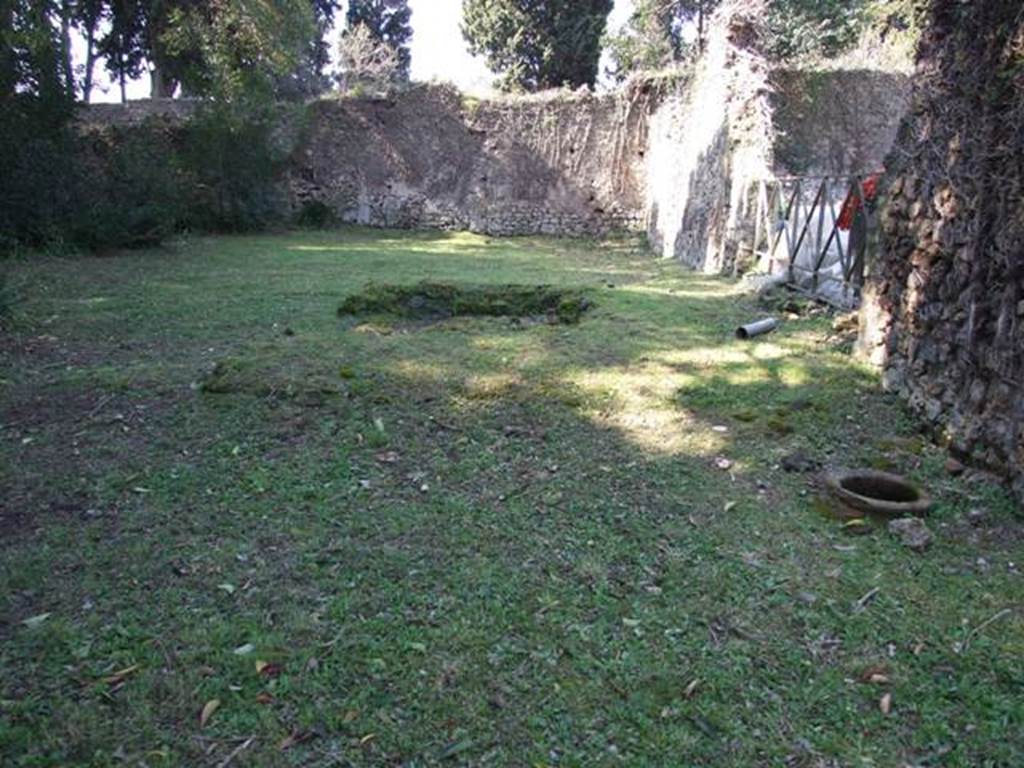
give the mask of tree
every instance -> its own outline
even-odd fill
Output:
[[[706,37],[707,18],[721,0],[636,0],[634,11],[626,25],[616,34],[608,37],[606,41],[612,64],[607,73],[620,81],[637,71],[658,69],[686,57],[690,45],[686,40],[691,36],[699,52],[703,50]]]
[[[675,13],[677,21],[681,23],[689,22],[696,25],[696,39],[699,51],[703,51],[706,38],[707,18],[721,0],[680,0],[675,3],[676,8]]]
[[[107,32],[100,40],[97,46],[99,54],[105,59],[108,72],[119,83],[122,102],[126,100],[126,80],[138,78],[142,73],[147,50],[145,43],[146,37],[145,30],[146,26],[145,9],[141,0],[113,0],[110,4],[110,24]]]
[[[411,66],[411,53],[409,46],[413,33],[411,25],[411,11],[407,0],[350,0],[347,15],[347,34],[363,25],[376,40],[388,45],[396,53],[398,64],[398,77],[403,80],[408,80]]]
[[[785,60],[803,57],[833,56],[850,47],[856,40],[868,19],[867,8],[871,3],[867,0],[771,0],[766,20],[768,31],[768,49],[770,54],[776,58]]]
[[[275,94],[280,97],[309,96],[328,87],[323,71],[330,57],[324,37],[339,6],[339,0],[105,0],[109,5],[109,28],[97,47],[112,75],[123,84],[149,70],[152,98],[172,98],[180,88],[191,95],[208,95],[217,69],[232,64],[254,63],[259,70],[257,80],[266,75],[266,65],[272,58],[275,71],[285,54],[291,70],[276,72]],[[242,81],[249,78],[243,73],[236,73]],[[274,45],[285,46],[274,51]]]
[[[637,0],[634,10],[626,24],[616,33],[608,36],[605,42],[611,64],[607,71],[608,75],[621,82],[634,72],[661,69],[676,60],[679,54],[678,35],[674,34],[673,24],[675,15],[674,10],[665,0]]]
[[[307,46],[307,51],[294,71],[279,84],[279,92],[284,98],[317,96],[330,89],[330,80],[325,71],[330,62],[330,49],[327,39],[328,32],[332,28],[335,14],[340,6],[340,0],[311,0],[314,34]]]
[[[85,59],[82,72],[82,98],[85,103],[89,103],[93,86],[95,65],[98,52],[97,47],[98,40],[97,35],[101,23],[108,14],[107,0],[79,0],[75,8],[75,23],[83,35],[85,46]]]
[[[489,67],[503,77],[498,84],[505,89],[530,91],[563,86],[575,87],[594,84],[598,71],[602,39],[613,0],[581,0],[572,3],[547,0],[463,0],[462,32],[472,53],[485,56]]]
[[[173,62],[170,78],[189,93],[226,102],[272,100],[282,79],[295,70],[307,52],[315,31],[315,20],[308,0],[214,0],[184,10],[180,8],[170,17],[170,23],[161,40],[161,47],[169,62]]]
[[[365,87],[377,90],[383,90],[401,78],[401,63],[395,50],[375,36],[366,25],[360,24],[343,34],[339,44],[339,84],[343,92]]]
[[[39,245],[49,240],[63,221],[71,185],[67,182],[73,159],[70,152],[74,138],[69,126],[73,110],[74,84],[67,65],[66,6],[59,0],[0,0],[0,180],[0,251],[20,243]]]
[[[64,110],[63,102],[69,102],[73,94],[73,77],[68,65],[66,36],[64,32],[66,0],[0,0],[0,108],[5,110],[11,107],[14,101],[24,104],[31,100],[43,104],[61,105],[59,109]]]

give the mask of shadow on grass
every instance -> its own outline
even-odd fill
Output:
[[[347,328],[332,315],[340,299],[320,290],[290,316],[280,307],[307,277],[239,264],[231,295],[260,288],[244,308],[215,295],[197,297],[191,311],[209,319],[212,337],[188,342],[177,316],[131,329],[136,334],[159,332],[203,353],[158,370],[176,398],[154,419],[156,390],[147,384],[109,397],[109,373],[61,375],[42,390],[29,378],[4,392],[5,409],[70,392],[89,394],[80,408],[52,408],[27,431],[5,430],[3,506],[38,510],[37,516],[4,538],[0,596],[2,750],[30,762],[97,763],[150,758],[157,743],[170,763],[224,762],[247,738],[250,763],[436,764],[536,764],[663,763],[667,753],[694,765],[910,759],[952,733],[964,763],[1010,763],[1022,745],[1006,735],[1016,704],[1015,617],[957,657],[947,647],[998,608],[972,598],[979,585],[960,576],[966,547],[944,539],[927,558],[909,558],[881,534],[853,541],[813,509],[804,476],[780,472],[776,460],[797,446],[850,452],[908,427],[895,403],[874,391],[872,379],[822,341],[822,322],[796,323],[752,344],[735,341],[732,328],[755,309],[721,280],[656,273],[642,284],[599,289],[595,308],[577,327],[521,327],[499,319],[461,318],[414,331],[384,327]],[[875,686],[848,683],[885,663],[896,702],[913,716],[884,717]],[[216,393],[190,389],[199,373],[225,358],[239,361]],[[986,576],[983,588],[1001,606],[1018,586],[1006,568]],[[47,494],[65,494],[71,505],[57,516],[43,511]],[[851,610],[881,575],[883,589],[865,611]],[[200,731],[195,715],[212,699],[222,704]],[[963,708],[992,714],[963,729]],[[784,414],[788,431],[777,431],[762,413]],[[271,325],[288,317],[293,335]],[[35,627],[20,622],[47,614]]]

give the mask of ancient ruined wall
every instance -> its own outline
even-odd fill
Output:
[[[692,70],[633,82],[613,93],[563,92],[482,100],[464,96],[449,87],[418,85],[387,97],[329,98],[282,110],[284,123],[277,132],[281,153],[290,155],[281,184],[286,210],[275,211],[282,220],[351,222],[380,227],[462,229],[497,235],[541,234],[568,235],[598,234],[615,229],[645,231],[655,251],[706,272],[723,272],[749,264],[755,214],[754,184],[781,172],[775,156],[800,157],[784,173],[836,167],[837,155],[847,165],[870,164],[886,150],[899,117],[898,110],[880,107],[871,114],[871,132],[865,132],[866,104],[892,104],[894,82],[885,76],[857,77],[858,102],[844,104],[849,120],[831,120],[814,107],[830,100],[829,115],[842,111],[834,104],[852,93],[846,73],[775,73],[761,52],[760,15],[766,0],[725,0],[711,19],[705,53]],[[191,102],[158,100],[88,108],[83,120],[143,129],[186,121],[197,105]],[[807,88],[792,85],[814,81],[816,98],[807,103]]]
[[[726,3],[721,7],[712,22],[705,52],[691,80],[660,106],[651,118],[647,173],[648,237],[653,247],[664,256],[677,258],[692,268],[713,273],[731,269],[752,222],[749,190],[752,181],[770,176],[772,163],[773,131],[769,101],[768,66],[759,49],[758,3]]]
[[[775,129],[774,161],[778,175],[831,175],[840,176],[880,170],[893,146],[900,123],[908,108],[911,82],[908,74],[868,69],[824,70],[778,69],[771,74],[773,118]]]
[[[395,97],[325,100],[314,104],[306,139],[296,155],[289,176],[295,209],[314,203],[326,205],[339,220],[377,226],[465,229],[496,235],[533,234],[591,234],[613,229],[640,229],[643,221],[643,157],[646,147],[646,119],[653,96],[641,89],[613,95],[559,94],[528,98],[485,100],[466,99],[448,88],[419,87]]]
[[[1024,131],[1024,14],[1018,1],[1002,0],[968,5],[954,0],[932,0],[929,23],[921,48],[911,114],[904,124],[890,162],[890,176],[882,218],[882,240],[876,262],[871,265],[862,313],[860,349],[884,369],[886,385],[899,393],[950,442],[952,449],[973,461],[1006,472],[1024,501]]]

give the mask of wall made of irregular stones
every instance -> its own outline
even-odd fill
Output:
[[[776,129],[774,159],[778,175],[821,175],[842,176],[879,171],[893,146],[900,123],[908,108],[911,83],[908,74],[860,68],[856,69],[819,71],[795,69],[778,69],[771,74],[773,122]]]
[[[657,109],[651,120],[647,172],[647,233],[653,248],[664,256],[676,258],[691,267],[708,273],[732,270],[743,242],[750,239],[747,229],[753,230],[752,182],[771,176],[774,131],[769,103],[768,64],[760,52],[758,13],[760,2],[725,3],[713,18],[704,54],[689,81]]]
[[[705,272],[732,271],[749,263],[756,207],[753,194],[755,183],[776,175],[775,153],[781,137],[773,113],[798,115],[799,90],[776,89],[774,73],[761,52],[760,19],[766,0],[725,0],[710,22],[705,53],[691,71],[639,80],[611,93],[566,92],[488,99],[465,97],[450,87],[418,85],[386,97],[330,97],[287,111],[278,130],[282,153],[289,155],[281,185],[287,210],[276,211],[281,219],[348,222],[380,227],[458,229],[497,235],[596,235],[612,230],[645,231],[655,251]],[[91,107],[83,111],[83,121],[145,130],[155,125],[172,126],[188,119],[197,107],[196,102],[155,100]],[[848,123],[818,122],[828,128],[829,142],[809,143],[801,158],[813,168],[827,164],[836,145],[855,146],[857,139]],[[860,79],[862,100],[886,104],[892,83],[884,77]],[[843,72],[814,76],[824,93],[845,91]],[[883,129],[874,151],[889,139]],[[887,131],[899,121],[893,110]]]
[[[339,221],[386,227],[463,229],[495,235],[548,234],[596,234],[612,229],[642,229],[643,219],[643,157],[646,147],[645,123],[654,96],[640,89],[613,95],[597,96],[587,93],[483,101],[464,98],[452,89],[420,86],[393,98],[348,98],[314,103],[308,134],[292,163],[289,182],[296,211],[312,203],[325,204]]]
[[[933,0],[920,53],[912,108],[890,160],[890,175],[882,215],[882,239],[876,262],[871,265],[862,308],[860,350],[883,369],[886,385],[906,398],[962,458],[1006,473],[1024,502],[1024,131],[1024,17],[1018,0],[967,4],[953,0]]]

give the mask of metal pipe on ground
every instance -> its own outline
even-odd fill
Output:
[[[767,317],[738,327],[736,331],[736,337],[745,340],[771,332],[777,329],[779,325],[778,319],[771,317]]]

